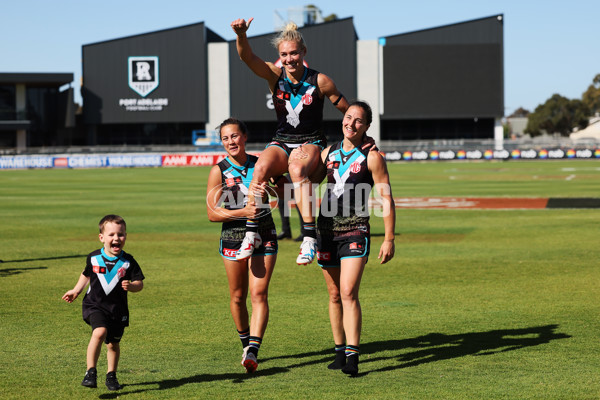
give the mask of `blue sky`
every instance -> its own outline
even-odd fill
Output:
[[[285,14],[287,8],[313,4],[320,8],[325,16],[334,13],[340,18],[352,17],[359,39],[366,40],[496,15],[504,13],[505,115],[520,107],[532,110],[555,93],[571,98],[579,98],[600,71],[598,16],[600,12],[600,3],[596,0],[519,0],[494,1],[478,0],[432,0],[410,1],[403,0],[371,1],[338,0],[302,1],[269,1],[143,0],[139,1],[107,0],[94,2],[82,0],[15,0],[3,2],[0,15],[0,72],[74,72],[77,100],[81,75],[81,45],[200,22],[227,40],[235,39],[229,23],[237,17],[255,17],[249,32],[250,36],[274,32],[275,10]]]

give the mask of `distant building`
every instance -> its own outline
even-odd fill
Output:
[[[60,88],[73,82],[73,73],[0,73],[0,148],[12,148],[23,149],[27,147],[54,146],[64,144],[65,139],[69,137],[70,133],[69,129],[75,127],[75,106],[73,102],[73,90],[70,86],[61,92]]]
[[[525,130],[527,126],[528,121],[528,117],[508,117],[507,122],[509,126],[509,132],[511,136],[517,138],[522,136],[525,134]]]
[[[460,138],[473,139],[502,137],[501,119],[504,114],[503,15],[489,17],[381,38],[382,54],[382,83],[379,94],[383,100],[380,105],[381,121],[381,137],[388,140],[441,139],[455,139]]]

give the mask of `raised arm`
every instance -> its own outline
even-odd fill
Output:
[[[375,150],[368,153],[368,167],[372,174],[375,186],[374,186],[382,201],[382,213],[384,222],[385,236],[378,255],[381,265],[392,259],[395,253],[395,246],[394,242],[395,238],[395,206],[393,197],[386,163],[381,154]]]
[[[265,62],[253,52],[247,37],[247,31],[254,18],[250,18],[248,21],[241,19],[237,19],[232,22],[231,26],[237,36],[236,41],[236,45],[239,57],[256,75],[268,81],[269,85],[269,88],[273,88],[280,74],[280,70],[274,64]]]

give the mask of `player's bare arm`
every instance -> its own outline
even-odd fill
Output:
[[[241,60],[258,76],[268,81],[270,90],[274,86],[280,74],[280,70],[274,64],[264,61],[253,52],[247,37],[247,31],[254,18],[247,19],[249,20],[240,19],[235,20],[230,24],[236,35],[236,47]]]
[[[334,106],[343,114],[345,113],[349,105],[348,101],[338,89],[332,79],[323,73],[319,73],[317,80],[320,92],[331,101]]]
[[[395,253],[395,206],[392,193],[387,166],[383,157],[379,152],[371,151],[368,156],[368,167],[372,174],[374,182],[374,187],[382,201],[385,236],[378,255],[381,265],[392,259]]]

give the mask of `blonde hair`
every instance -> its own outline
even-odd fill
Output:
[[[307,49],[302,35],[298,30],[298,26],[293,22],[288,22],[278,35],[271,42],[274,47],[278,49],[280,44],[285,41],[291,41],[296,42],[300,45],[302,49]]]

